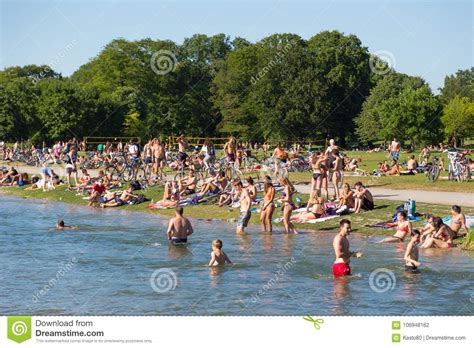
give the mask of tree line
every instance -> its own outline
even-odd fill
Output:
[[[74,137],[93,136],[139,136],[143,139],[184,133],[190,136],[234,135],[244,140],[261,141],[286,141],[323,139],[330,135],[341,143],[371,144],[396,137],[415,146],[434,143],[445,140],[459,142],[474,135],[474,67],[447,77],[439,95],[435,96],[423,78],[398,73],[385,62],[372,55],[356,35],[345,35],[337,31],[324,31],[306,40],[294,34],[274,34],[254,43],[238,37],[233,39],[223,33],[213,36],[196,34],[179,45],[171,41],[146,39],[135,41],[116,39],[107,44],[99,54],[67,78],[47,66],[30,65],[21,67],[10,67],[0,71],[0,140],[52,141]]]

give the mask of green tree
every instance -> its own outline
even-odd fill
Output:
[[[360,141],[365,144],[376,141],[385,140],[382,135],[381,131],[380,112],[380,105],[388,99],[399,95],[406,88],[415,90],[425,85],[425,83],[422,78],[410,76],[404,74],[393,72],[391,72],[383,76],[371,90],[369,95],[363,103],[361,112],[355,120],[356,127],[356,133],[358,136]]]
[[[470,138],[474,137],[474,101],[467,97],[455,96],[444,108],[441,120],[444,126],[444,130],[450,142],[454,144],[455,147],[460,146],[465,138]]]
[[[439,88],[441,92],[440,97],[444,105],[448,104],[451,100],[457,96],[463,97],[467,97],[471,100],[474,100],[474,66],[469,69],[463,70],[458,70],[455,75],[446,76],[444,82],[443,88]]]
[[[413,148],[419,145],[425,145],[434,143],[439,141],[442,136],[442,127],[440,117],[441,108],[438,100],[432,93],[428,86],[425,85],[417,89],[406,88],[398,95],[390,98],[381,103],[379,110],[380,114],[381,136],[386,140],[396,137],[402,141],[408,141]]]

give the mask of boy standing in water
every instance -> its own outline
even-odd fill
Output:
[[[209,263],[209,266],[219,266],[232,263],[226,254],[221,250],[223,244],[221,240],[217,239],[218,240],[213,240],[212,245],[211,259]]]
[[[335,278],[345,276],[351,275],[351,270],[349,265],[350,257],[354,257],[359,258],[363,255],[360,251],[355,252],[351,252],[349,242],[347,238],[351,231],[351,222],[345,218],[340,221],[340,229],[339,233],[335,237],[333,243],[336,258],[333,265],[333,274]]]
[[[240,214],[239,219],[237,224],[236,233],[244,233],[244,228],[247,227],[249,221],[251,217],[251,213],[250,209],[251,203],[251,199],[247,188],[244,188],[242,182],[239,180],[234,182],[234,186],[239,194],[240,196]]]
[[[409,272],[416,272],[421,263],[418,260],[419,256],[418,249],[418,245],[420,241],[421,236],[419,230],[414,230],[411,234],[411,238],[407,246],[404,257],[405,263],[405,270]]]

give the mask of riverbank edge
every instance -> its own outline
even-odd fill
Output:
[[[29,191],[16,187],[9,188],[4,187],[0,189],[0,196],[13,196],[25,199],[34,199],[38,201],[47,201],[58,202],[78,206],[85,206],[85,201],[82,197],[78,198],[74,193],[65,191],[56,191],[42,192],[41,190]],[[209,217],[200,216],[194,209],[201,206],[187,206],[185,209],[185,215],[198,221],[215,222],[225,223],[231,225],[235,225],[235,221],[238,217],[238,209],[233,210],[231,214],[227,213],[227,218],[213,219]],[[139,205],[128,205],[116,208],[132,213],[136,212],[162,216],[168,218],[174,215],[174,209],[146,209],[146,202]],[[306,232],[335,232],[338,228],[339,219],[333,219],[316,225],[306,224],[296,224],[297,229]],[[355,222],[353,222],[353,233],[369,236],[385,236],[394,234],[392,229],[385,229],[375,228],[368,230],[364,226],[360,226]],[[471,228],[470,236],[465,240],[471,242],[463,247],[463,249],[474,251],[474,236]],[[254,220],[259,220],[259,213],[253,213],[249,225],[253,227],[260,226],[259,222]],[[390,204],[396,205],[402,202],[385,201],[381,200],[379,205]],[[459,246],[463,245],[464,239],[456,239],[455,244]],[[348,215],[343,217],[351,220],[351,217],[364,217],[362,215]],[[273,223],[278,228],[284,227],[282,223]],[[448,206],[438,204],[433,206],[449,208]],[[204,205],[208,210],[214,208],[214,206]],[[160,189],[156,192],[161,194]],[[95,210],[101,208],[91,208]],[[148,193],[148,190],[142,193]]]

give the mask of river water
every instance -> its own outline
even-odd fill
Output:
[[[368,237],[355,234],[350,235],[351,249],[364,251],[364,257],[352,261],[352,278],[333,280],[331,272],[333,260],[332,240],[334,231],[311,232],[288,236],[282,233],[280,228],[270,236],[260,234],[258,226],[251,226],[245,236],[237,236],[232,225],[222,223],[192,220],[195,230],[187,247],[170,246],[165,235],[167,220],[156,215],[126,212],[118,208],[103,210],[42,201],[33,201],[0,195],[0,315],[306,315],[472,315],[474,307],[473,272],[474,254],[455,249],[420,251],[422,265],[420,274],[405,274],[402,261],[404,246],[390,244],[380,245],[375,243],[380,237]],[[234,263],[231,267],[207,268],[211,250],[211,241],[217,238],[224,240],[223,249]],[[80,230],[59,232],[54,229],[55,221],[61,217],[69,224],[80,225]]]

